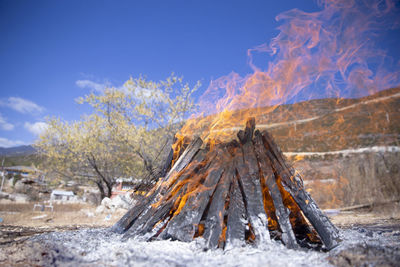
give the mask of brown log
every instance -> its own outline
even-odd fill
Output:
[[[278,222],[282,231],[282,240],[286,247],[291,248],[298,248],[295,235],[292,228],[289,218],[290,212],[286,206],[285,208],[276,180],[271,164],[262,141],[262,138],[258,131],[256,131],[254,139],[255,143],[255,149],[262,174],[264,176],[264,180],[272,198]]]
[[[338,230],[331,222],[326,215],[324,215],[310,195],[304,189],[302,179],[299,173],[297,172],[285,162],[283,154],[270,135],[265,131],[263,131],[262,136],[263,142],[267,149],[270,149],[272,155],[270,159],[274,163],[272,165],[276,172],[281,178],[283,187],[290,193],[298,205],[317,232],[326,248],[329,250],[337,246],[340,241]],[[273,161],[277,161],[277,164]]]

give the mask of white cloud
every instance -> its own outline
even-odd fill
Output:
[[[27,145],[25,142],[17,140],[8,140],[10,139],[0,137],[0,147],[6,147],[4,148],[12,147],[16,146]]]
[[[10,123],[8,123],[4,117],[0,114],[0,129],[8,131],[10,131],[14,129],[14,125]]]
[[[26,129],[30,132],[37,136],[41,134],[42,132],[48,128],[48,124],[43,122],[39,122],[33,123],[26,122],[24,125],[25,129]]]
[[[0,105],[9,107],[19,112],[24,114],[29,113],[39,113],[44,111],[45,109],[44,108],[29,100],[17,97],[9,97],[6,101],[2,101],[1,100]]]
[[[104,92],[104,91],[107,87],[111,87],[111,84],[107,83],[101,84],[102,83],[97,83],[90,80],[76,80],[76,85],[81,88],[86,88],[91,89],[100,93]],[[152,92],[155,97],[162,97],[162,93],[159,89],[155,90],[153,88],[153,93],[151,89],[141,87],[137,87],[134,94],[135,97],[139,98],[143,97],[148,98],[152,96]],[[113,87],[117,90],[119,90],[127,94],[132,94],[132,90],[129,87],[129,85],[124,84],[118,87]]]
[[[106,84],[102,84],[98,83],[88,80],[77,80],[76,83],[77,86],[81,88],[85,88],[92,89],[99,92],[105,91],[104,90],[107,86]]]

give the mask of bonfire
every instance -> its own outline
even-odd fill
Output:
[[[217,142],[209,139],[205,144],[200,137],[180,139],[174,146],[174,155],[169,161],[170,169],[167,175],[159,180],[158,182],[139,204],[131,208],[112,228],[117,233],[124,233],[124,238],[135,238],[148,241],[160,239],[169,239],[190,242],[197,238],[204,239],[205,247],[210,249],[219,248],[225,249],[250,244],[257,246],[269,244],[272,239],[279,240],[288,248],[295,249],[301,247],[317,247],[321,242],[327,251],[335,247],[340,243],[338,230],[322,212],[310,195],[304,188],[301,176],[287,161],[269,132],[256,130],[255,118],[250,118],[246,123],[245,129],[237,132],[237,138],[227,142]]]

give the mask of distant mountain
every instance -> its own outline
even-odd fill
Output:
[[[0,147],[0,156],[5,156],[9,157],[14,156],[25,156],[33,154],[36,152],[35,148],[32,147],[34,146],[28,145],[24,145],[22,146],[11,147],[9,148]]]

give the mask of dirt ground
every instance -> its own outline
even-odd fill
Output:
[[[45,211],[33,210],[34,203],[2,203],[0,206],[0,216],[1,220],[0,227],[0,246],[14,242],[25,240],[30,236],[48,232],[74,230],[85,228],[102,228],[111,226],[127,211],[119,210],[111,212],[96,213],[96,207],[88,204],[54,204],[53,211],[46,209]]]
[[[54,211],[32,211],[33,203],[28,204],[0,205],[0,217],[2,221],[0,225],[0,252],[8,253],[13,252],[13,256],[26,253],[26,246],[31,244],[32,238],[41,236],[45,233],[74,231],[84,229],[103,229],[112,225],[125,213],[121,210],[114,213],[95,213],[96,207],[87,205],[59,205],[54,207]],[[367,237],[372,236],[378,240],[382,237],[382,245],[375,246],[358,243],[348,249],[329,255],[329,264],[337,266],[398,266],[396,261],[400,259],[400,203],[393,203],[389,205],[383,205],[366,209],[362,209],[336,213],[332,210],[326,212],[334,224],[344,231],[358,232]],[[10,260],[0,262],[0,266],[21,266],[14,261]],[[385,238],[395,238],[396,242],[391,244],[385,244]],[[26,255],[18,255],[24,258]],[[31,257],[27,253],[26,257]]]
[[[372,225],[370,226],[393,224],[400,224],[400,202],[394,202],[369,208],[357,209],[349,211],[342,211],[338,214],[331,215],[328,211],[324,211],[335,225],[341,228],[348,228],[353,226],[362,225]]]

